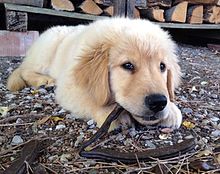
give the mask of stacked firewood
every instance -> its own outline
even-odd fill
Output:
[[[131,5],[124,8],[124,13],[128,13],[132,12],[134,14],[133,17],[138,17],[150,19],[150,20],[160,22],[184,23],[197,24],[207,23],[220,24],[220,0],[117,0],[56,0],[0,0],[0,3],[10,3],[41,7],[55,9],[53,10],[76,12],[93,15],[100,16],[113,16],[115,8],[115,3],[120,4],[125,4],[125,2],[130,3],[135,5],[133,6]],[[133,9],[131,11],[130,7]],[[119,8],[122,12],[123,10]],[[130,11],[125,11],[129,9]]]
[[[51,7],[56,10],[72,11],[81,12],[86,14],[99,15],[103,15],[112,16],[114,7],[113,6],[113,2],[110,0],[51,0]]]
[[[137,8],[139,9],[140,15],[141,17],[150,19],[151,20],[161,22],[170,22],[187,23],[194,24],[209,23],[213,23],[217,24],[220,23],[220,0],[146,0],[146,6],[142,5],[144,1],[139,0],[136,4]]]
[[[213,23],[217,24],[220,23],[220,0],[136,0],[135,5],[136,3],[136,7],[134,10],[135,17],[147,18],[154,21],[163,22],[168,22],[187,23],[194,24],[209,23]],[[95,15],[105,15],[112,16],[114,9],[113,4],[113,0],[55,0],[51,0],[51,7],[57,10],[75,11]]]

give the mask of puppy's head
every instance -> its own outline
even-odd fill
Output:
[[[118,103],[133,115],[136,120],[143,124],[154,124],[167,117],[169,110],[168,103],[174,99],[174,88],[178,85],[180,77],[180,69],[177,63],[177,59],[175,53],[175,46],[168,34],[150,22],[141,20],[120,19],[118,20],[112,19],[113,22],[109,24],[111,28],[109,32],[97,43],[88,50],[86,51],[86,55],[81,61],[78,67],[77,76],[80,79],[78,83],[82,86],[86,87],[91,96],[97,104],[104,106],[109,104],[111,101]]]

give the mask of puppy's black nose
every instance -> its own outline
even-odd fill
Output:
[[[165,107],[167,103],[167,99],[166,96],[159,94],[152,94],[154,95],[146,96],[145,99],[145,104],[148,108],[149,106],[149,109],[156,113],[157,112],[162,111]]]

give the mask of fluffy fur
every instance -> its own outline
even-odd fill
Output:
[[[181,124],[182,118],[180,111],[173,102],[174,90],[178,85],[180,81],[180,69],[178,65],[178,60],[175,54],[175,45],[167,33],[158,26],[148,21],[139,19],[117,18],[110,18],[112,19],[99,20],[88,25],[81,25],[72,27],[60,26],[52,28],[43,33],[39,38],[32,46],[20,67],[15,70],[9,78],[7,86],[9,90],[14,91],[20,90],[26,86],[33,86],[38,87],[42,85],[49,85],[56,84],[56,99],[59,104],[76,115],[81,118],[93,118],[97,123],[100,126],[117,103],[124,107],[130,114],[124,112],[120,117],[119,121],[131,124],[130,115],[143,124],[153,124],[158,123],[162,125],[174,128],[178,128]],[[144,98],[150,94],[164,94],[168,99],[168,103],[164,110],[159,113],[157,120],[152,121],[147,119],[152,113],[144,104]],[[122,63],[131,62],[135,67],[135,71],[132,73],[122,68]],[[161,61],[166,65],[166,71],[161,73],[160,68]]]

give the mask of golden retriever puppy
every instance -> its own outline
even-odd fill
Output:
[[[117,127],[118,122],[122,122],[125,124],[133,124],[129,118],[130,115],[139,122],[144,125],[155,124],[159,124],[166,127],[179,128],[181,124],[182,118],[181,112],[173,102],[174,90],[178,85],[180,80],[180,68],[178,65],[178,60],[175,54],[175,45],[167,33],[158,26],[146,20],[122,18],[107,18],[109,19],[99,20],[87,25],[81,25],[72,27],[64,26],[53,27],[42,34],[27,53],[26,57],[20,67],[15,70],[8,79],[7,88],[12,91],[20,90],[26,86],[33,86],[38,87],[42,85],[50,85],[55,83],[56,87],[56,100],[61,106],[81,118],[93,118],[99,126],[101,125],[117,103],[126,109],[129,112],[123,112],[118,120],[112,128]]]

